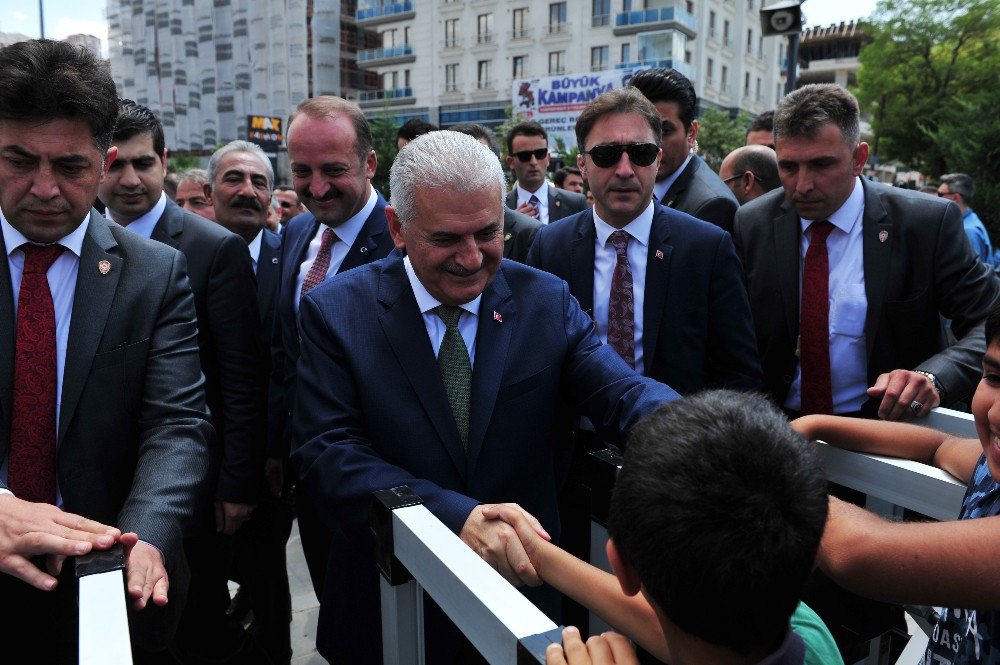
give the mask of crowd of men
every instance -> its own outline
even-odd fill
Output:
[[[290,663],[290,599],[284,549],[295,517],[319,603],[318,650],[333,663],[382,663],[379,597],[367,506],[373,491],[407,484],[445,525],[559,623],[559,585],[541,572],[538,539],[560,542],[560,500],[575,448],[594,441],[625,447],[635,426],[654,412],[666,425],[643,424],[641,455],[656,457],[655,443],[699,411],[733,414],[730,430],[766,411],[766,425],[813,413],[896,420],[923,417],[935,406],[967,404],[982,375],[987,315],[1000,299],[1000,280],[987,263],[992,251],[969,204],[974,191],[967,175],[945,175],[937,198],[861,178],[868,156],[853,95],[834,85],[805,86],[748,129],[747,144],[725,158],[718,175],[696,154],[697,100],[692,83],[674,70],[648,69],[589,103],[576,122],[579,161],[550,175],[549,136],[536,122],[519,122],[503,137],[514,185],[508,188],[493,132],[472,123],[442,130],[421,121],[400,128],[388,202],[371,183],[378,165],[368,121],[357,104],[329,95],[300,102],[285,126],[292,185],[277,187],[270,159],[255,144],[235,140],[214,151],[205,170],[189,170],[170,183],[162,123],[149,108],[117,97],[107,66],[81,48],[40,39],[0,50],[0,339],[0,593],[15,613],[0,629],[9,642],[29,640],[38,662],[73,662],[76,649],[75,579],[65,558],[121,543],[126,553],[131,632],[137,663]],[[794,554],[803,573],[762,625],[781,645],[827,517],[811,470],[796,490],[810,506],[811,537]],[[475,663],[476,654],[429,599],[425,612],[427,663]],[[619,512],[623,588],[635,597],[644,565]],[[790,474],[812,460],[789,438]],[[754,656],[766,657],[778,644],[753,641]],[[706,431],[688,437],[695,449],[715,435]],[[569,662],[580,645],[567,636]]]

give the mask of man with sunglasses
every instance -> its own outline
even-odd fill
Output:
[[[741,206],[754,199],[780,186],[776,156],[774,150],[766,146],[758,145],[747,145],[732,151],[723,161],[720,167],[719,175],[723,182],[734,194]]]
[[[283,230],[285,226],[291,219],[305,211],[305,207],[300,201],[298,196],[293,187],[285,185],[280,185],[274,188],[273,197],[278,203],[279,207],[279,233]]]
[[[636,89],[627,87],[608,91],[590,103],[577,119],[576,134],[581,153],[577,162],[595,197],[595,208],[541,229],[528,255],[528,264],[565,279],[582,309],[594,319],[598,335],[639,373],[671,386],[683,396],[712,386],[754,391],[763,385],[750,311],[741,271],[730,235],[710,224],[652,202],[652,190],[661,158],[660,139],[661,120],[655,107]]]
[[[693,152],[698,131],[698,122],[695,118],[697,97],[691,82],[674,69],[652,68],[633,76],[627,86],[637,88],[654,105],[660,116],[663,154],[657,173],[653,192],[657,202],[716,225],[732,233],[734,216],[739,204],[735,197],[705,162]]]
[[[507,136],[508,166],[516,176],[516,185],[506,196],[507,207],[539,220],[543,225],[579,212],[587,207],[586,198],[581,195],[551,186],[546,181],[549,158],[547,132],[538,122],[526,121],[513,126]]]

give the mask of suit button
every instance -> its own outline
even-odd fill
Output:
[[[785,383],[791,383],[793,379],[793,377],[789,374],[785,374],[782,378]]]

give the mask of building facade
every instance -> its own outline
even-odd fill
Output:
[[[801,63],[796,86],[818,83],[835,83],[845,88],[856,86],[856,74],[860,68],[859,55],[863,46],[871,41],[871,37],[865,35],[862,21],[858,20],[829,25],[824,27],[810,27],[803,32],[800,44],[799,57]]]

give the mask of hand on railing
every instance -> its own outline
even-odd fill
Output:
[[[578,628],[570,626],[562,630],[563,645],[551,644],[546,651],[546,665],[638,665],[638,659],[629,641],[618,633],[611,632],[593,636],[584,645]]]
[[[914,416],[923,417],[940,404],[940,398],[937,390],[930,377],[923,373],[902,369],[879,375],[874,385],[867,390],[868,398],[882,398],[878,411],[879,417],[885,420],[899,420]]]
[[[140,540],[135,532],[123,533],[120,540],[125,549],[126,559],[127,590],[130,597],[134,600],[133,608],[141,611],[151,599],[156,606],[164,606],[168,601],[169,581],[161,553],[156,547]]]
[[[515,528],[508,523],[515,518],[505,519],[490,518],[486,516],[487,509],[502,508],[508,513],[526,521],[534,531],[547,540],[551,539],[538,520],[513,502],[493,506],[479,505],[472,512],[467,519],[459,535],[464,542],[514,586],[539,586],[541,582]]]
[[[0,571],[14,576],[41,590],[53,590],[57,584],[56,578],[66,557],[86,554],[94,548],[108,550],[121,535],[118,529],[62,510],[50,504],[28,502],[9,494],[0,496]],[[37,555],[47,555],[48,574],[34,565],[29,559]]]

